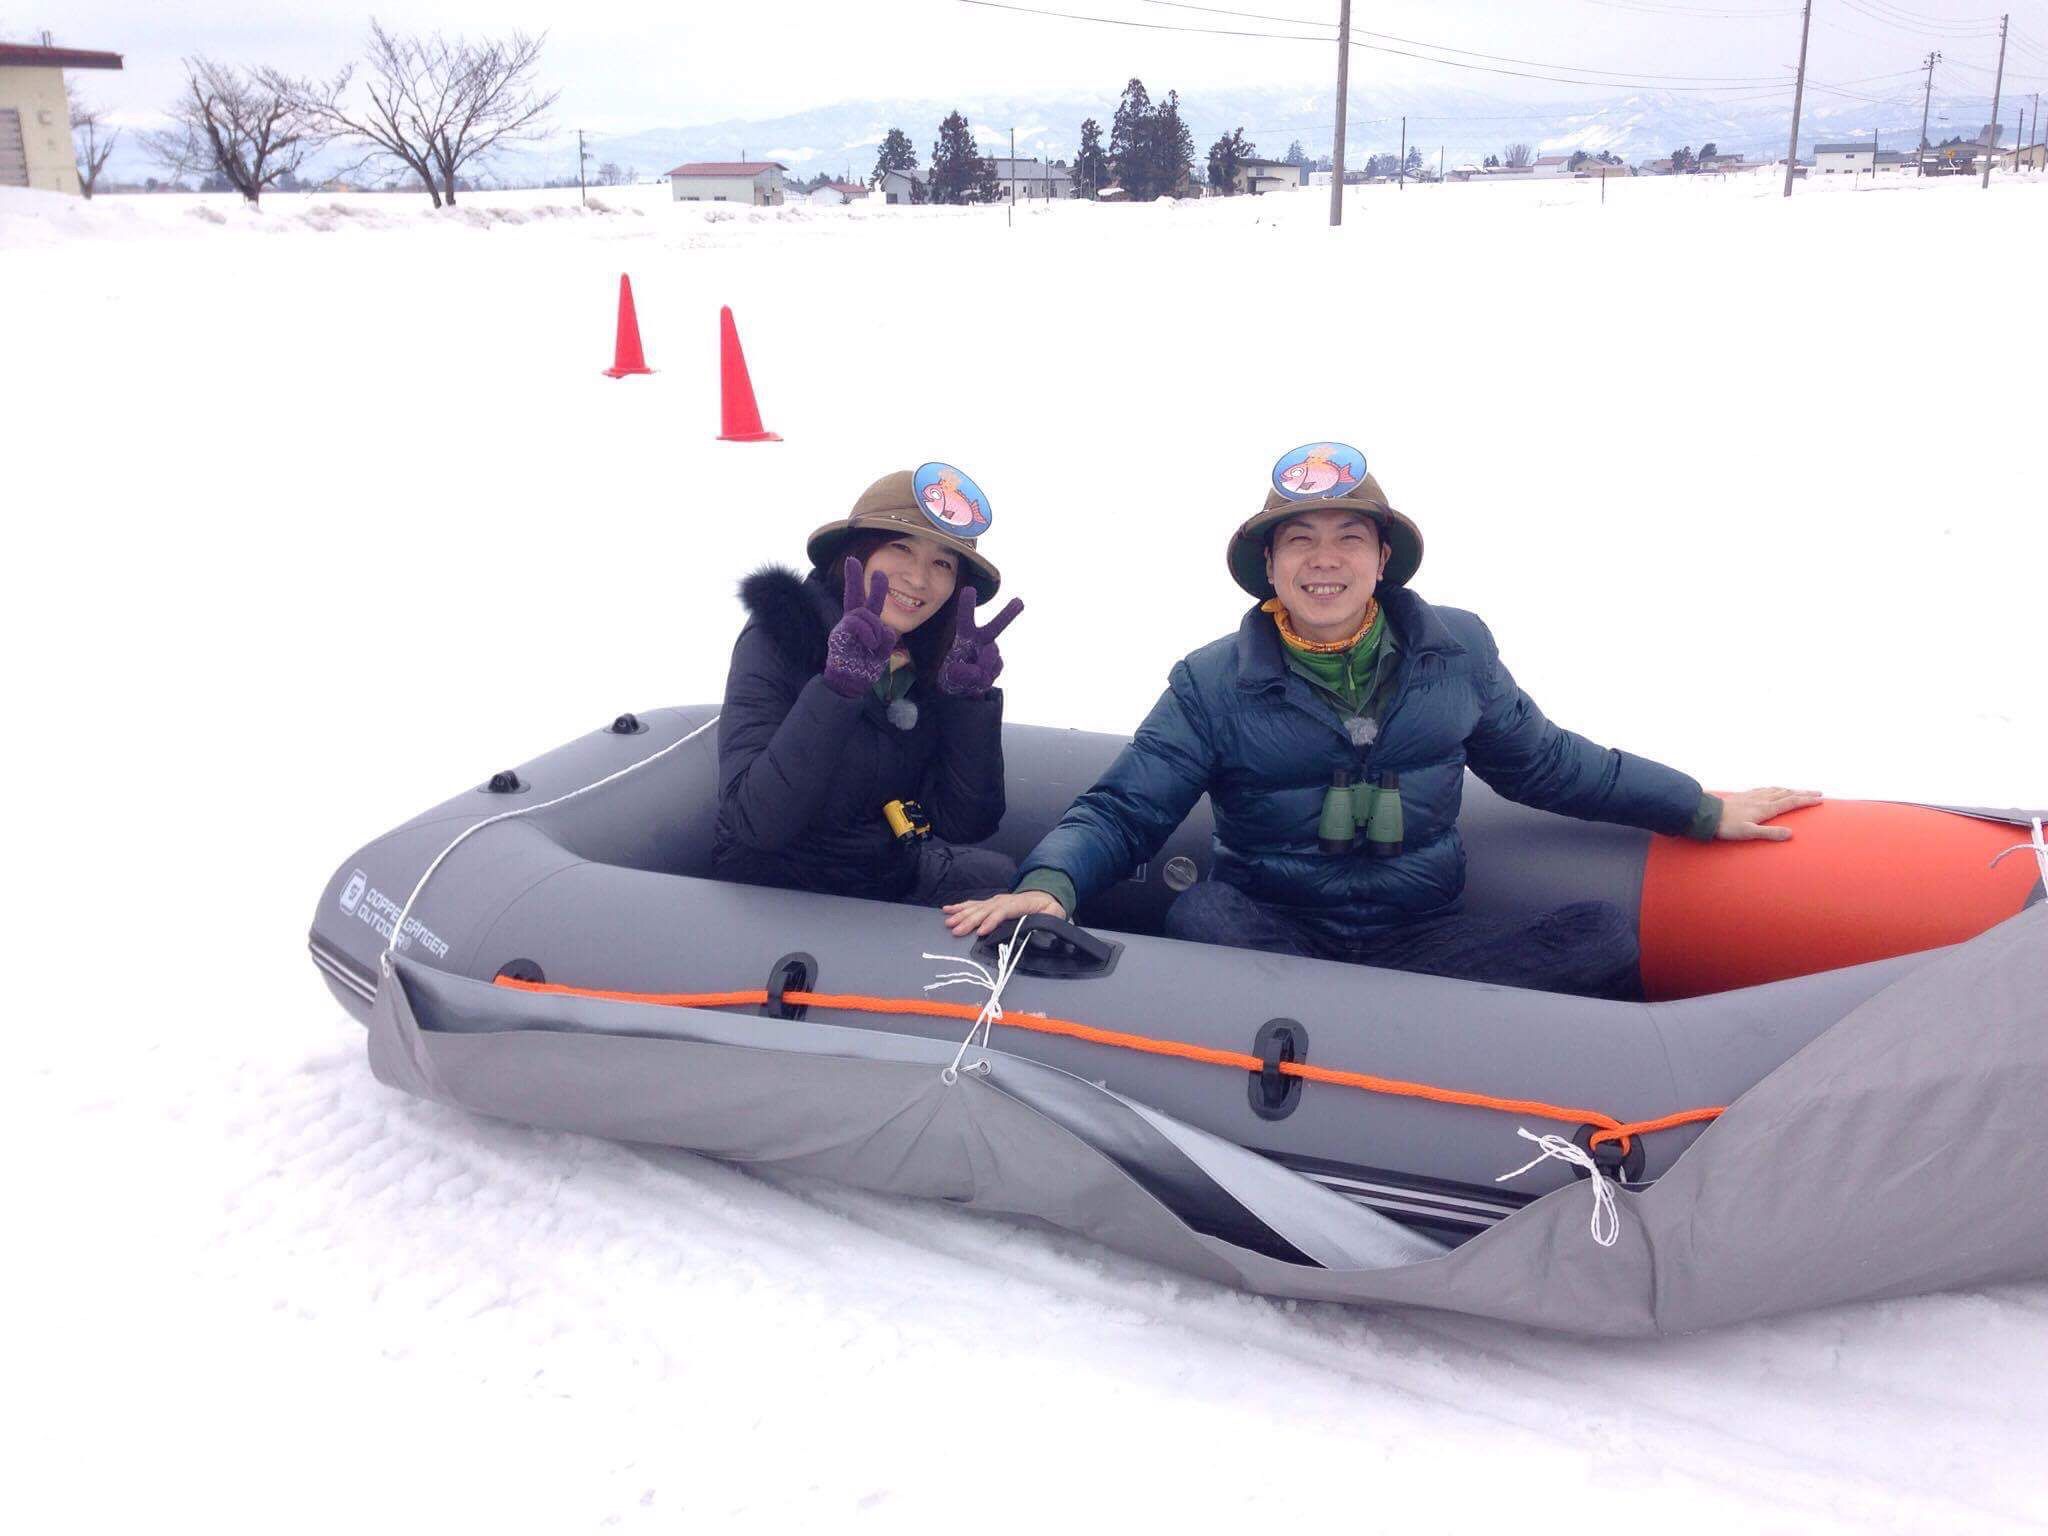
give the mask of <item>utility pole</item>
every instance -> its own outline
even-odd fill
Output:
[[[1006,212],[1006,227],[1014,228],[1014,210],[1016,199],[1016,183],[1015,132],[1014,125],[1010,131],[1010,141],[1011,155],[1008,161],[1009,169],[1009,197]]]
[[[1440,146],[1439,165],[1439,174],[1438,183],[1440,186],[1444,183],[1445,171],[1445,150],[1444,146]]]
[[[1923,102],[1923,118],[1917,155],[1918,175],[1925,177],[1925,159],[1928,148],[1927,133],[1928,114],[1931,103],[1931,88],[1934,66],[1942,57],[1938,51],[1930,51],[1926,61],[1927,78]]]
[[[578,140],[578,172],[579,200],[582,205],[587,206],[587,191],[585,181],[585,165],[587,158],[584,146],[584,129],[576,129]]]
[[[1991,167],[1997,148],[1999,107],[2002,93],[2002,82],[2009,14],[2001,16],[2000,49],[1992,103],[1990,134],[1991,143],[1987,147],[1986,159],[1980,189],[1988,189]]]
[[[1800,118],[1803,107],[1803,91],[1810,27],[1812,0],[1805,0],[1802,23],[1802,33],[1789,148],[1783,194],[1787,199],[1791,196],[1796,165]]]
[[[1348,70],[1350,39],[1351,0],[1340,0],[1339,49],[1336,91],[1336,111],[1332,158],[1333,164],[1330,215],[1330,225],[1337,228],[1342,223],[1346,125],[1348,98]]]
[[[1406,139],[1406,115],[1401,118],[1401,153],[1400,167],[1397,173],[1397,190],[1405,192],[1405,169],[1407,148]]]

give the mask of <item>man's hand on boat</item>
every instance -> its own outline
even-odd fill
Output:
[[[1008,922],[1033,913],[1044,913],[1064,920],[1068,915],[1061,903],[1048,893],[1040,891],[1020,891],[977,900],[948,904],[943,909],[946,925],[954,936],[986,936]]]
[[[1719,840],[1788,840],[1793,834],[1789,828],[1764,825],[1778,816],[1821,803],[1824,796],[1819,792],[1807,790],[1798,791],[1777,787],[1765,787],[1723,797],[1723,810],[1715,835]]]

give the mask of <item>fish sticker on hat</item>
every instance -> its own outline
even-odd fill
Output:
[[[1367,469],[1365,457],[1361,451],[1347,444],[1323,442],[1303,445],[1284,454],[1274,465],[1271,484],[1288,501],[1325,500],[1341,496],[1364,479]]]
[[[992,514],[987,497],[971,479],[956,467],[942,462],[928,462],[919,467],[913,474],[913,493],[920,508],[937,528],[956,537],[972,539],[986,532],[992,523]]]

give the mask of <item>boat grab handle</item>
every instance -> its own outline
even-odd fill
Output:
[[[1013,970],[1041,979],[1094,979],[1113,973],[1124,947],[1120,942],[1101,938],[1072,923],[1043,913],[1030,913],[1020,918],[1007,930],[1000,929],[978,941],[972,953],[985,963],[996,958],[1002,943],[1021,943],[1024,948]]]

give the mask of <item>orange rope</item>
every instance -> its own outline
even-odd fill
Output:
[[[1536,1100],[1498,1097],[1291,1061],[1281,1061],[1278,1072],[1302,1080],[1396,1096],[1597,1127],[1592,1145],[1618,1140],[1626,1153],[1634,1136],[1711,1120],[1723,1113],[1725,1106],[1692,1109],[1645,1121],[1624,1122],[1597,1110],[1555,1105]],[[1252,1054],[1139,1035],[1036,1014],[1006,1013],[998,1022],[1006,1026],[1144,1053],[1258,1073],[1265,1063]],[[499,976],[496,985],[526,992],[675,1007],[722,1008],[761,1006],[768,1001],[767,989],[710,993],[638,993],[585,988]],[[782,997],[790,1005],[886,1015],[908,1015],[976,1021],[983,1010],[976,1005],[917,998],[902,999],[789,990]]]

